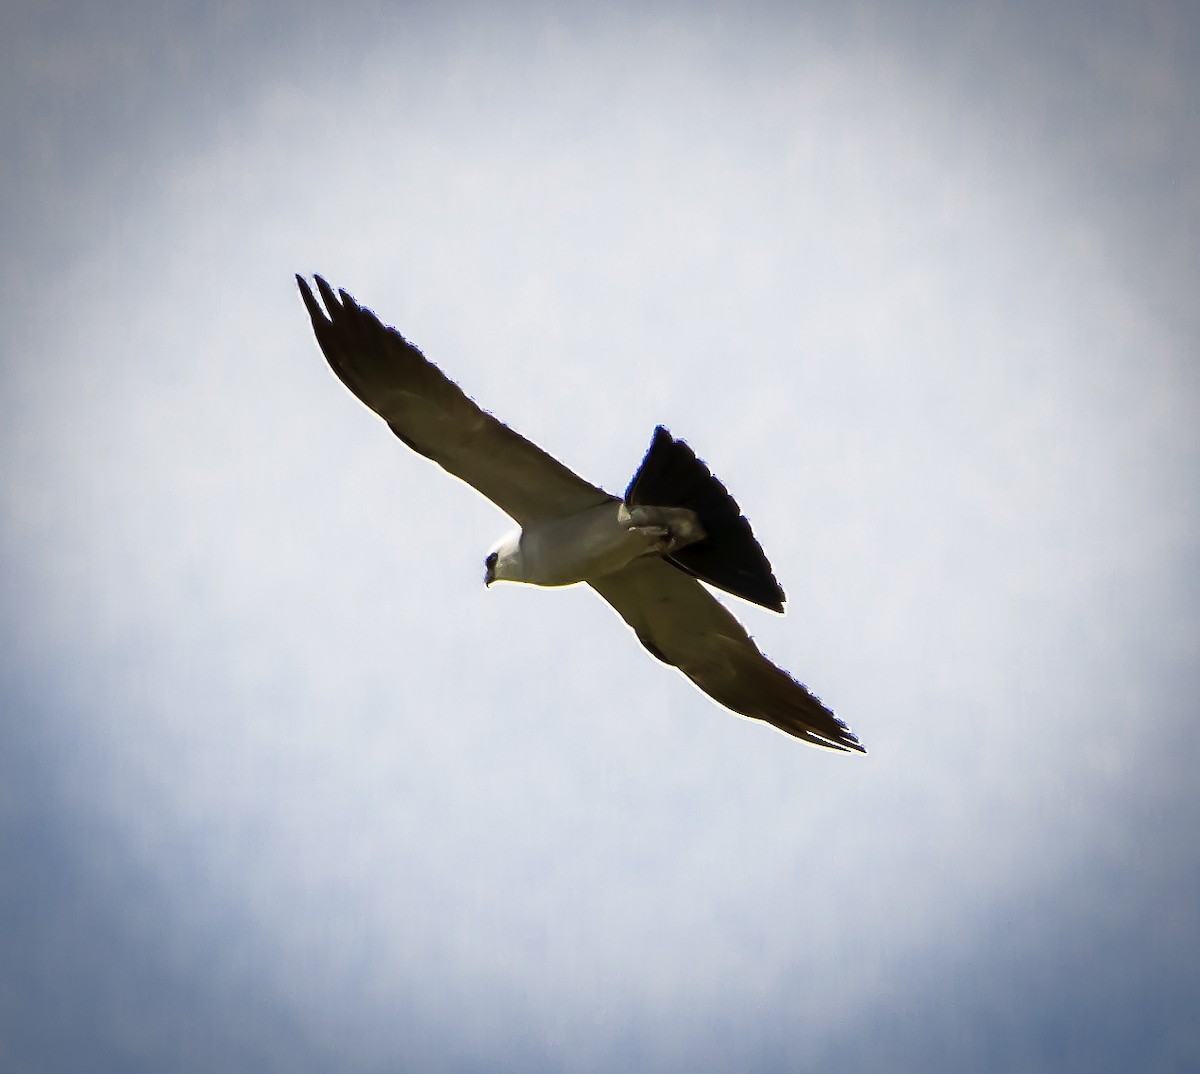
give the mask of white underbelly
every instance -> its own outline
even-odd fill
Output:
[[[527,582],[544,586],[563,586],[603,576],[620,569],[649,550],[651,542],[648,538],[619,520],[620,501],[613,501],[584,511],[568,518],[526,528],[521,535],[522,558]]]

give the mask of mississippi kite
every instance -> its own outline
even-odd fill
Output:
[[[708,591],[703,582],[780,613],[785,596],[736,501],[689,447],[659,426],[643,462],[621,498],[589,483],[479,407],[397,331],[384,325],[343,290],[336,292],[318,275],[319,303],[303,278],[296,276],[318,342],[331,367],[349,390],[383,419],[402,442],[478,490],[519,525],[496,545],[485,559],[485,582],[510,581],[551,587],[586,582],[618,612],[653,657],[678,669],[709,697],[734,713],[760,720],[815,746],[866,753],[855,735],[812,693],[764,656],[734,616]]]

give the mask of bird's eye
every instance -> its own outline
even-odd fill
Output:
[[[485,566],[489,569],[494,569],[499,555],[495,552],[491,552],[487,557],[485,561]]]

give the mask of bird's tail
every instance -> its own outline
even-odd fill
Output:
[[[684,507],[696,513],[707,537],[666,557],[674,566],[718,588],[780,613],[786,597],[748,523],[733,497],[684,441],[675,439],[660,425],[640,466],[623,496],[628,506]]]

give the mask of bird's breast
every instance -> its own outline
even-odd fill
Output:
[[[565,586],[603,576],[620,569],[647,551],[649,542],[619,518],[620,501],[614,500],[568,517],[525,527],[520,541],[526,582],[544,586]]]

